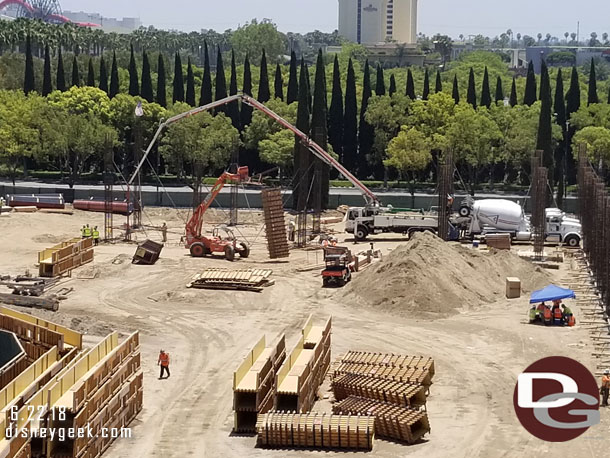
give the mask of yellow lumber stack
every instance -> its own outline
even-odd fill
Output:
[[[351,396],[358,396],[381,401],[387,402],[406,407],[417,407],[426,405],[426,391],[424,385],[418,385],[397,381],[380,379],[372,377],[349,374],[337,377],[332,382],[332,389],[336,400],[339,401]]]
[[[262,191],[262,198],[266,232],[269,255],[271,259],[276,259],[289,257],[289,250],[284,215],[284,211],[281,193],[281,189],[266,189]]]
[[[258,444],[262,446],[275,447],[310,447],[319,448],[372,450],[375,433],[374,418],[369,416],[336,415],[313,413],[306,414],[275,412],[271,412],[259,417],[256,426],[258,437]]]
[[[75,238],[44,250],[38,253],[39,272],[39,277],[56,277],[68,272],[80,266],[93,261],[94,256],[93,243],[93,238]]]
[[[273,272],[272,270],[262,269],[247,269],[237,270],[217,269],[207,269],[200,273],[195,275],[192,280],[187,286],[188,288],[207,289],[218,289],[239,290],[261,292],[263,288],[274,284],[274,281],[269,279]]]

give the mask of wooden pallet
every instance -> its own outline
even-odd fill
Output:
[[[364,375],[377,378],[405,382],[416,384],[421,384],[427,386],[431,385],[432,381],[432,377],[429,368],[414,368],[390,366],[382,366],[353,363],[340,363],[334,367],[332,379],[334,380],[339,376],[347,374]]]
[[[349,351],[338,359],[340,362],[384,366],[391,366],[405,368],[421,368],[429,370],[431,377],[435,375],[434,359],[422,356],[410,356],[379,353],[355,351]]]
[[[194,276],[192,280],[187,286],[188,288],[207,289],[218,289],[239,290],[261,292],[265,287],[273,285],[273,281],[269,279],[273,272],[272,270],[256,269],[232,270],[224,269],[208,269]]]
[[[404,382],[380,379],[372,377],[348,374],[335,378],[332,383],[332,389],[336,400],[340,401],[352,396],[356,396],[390,403],[405,407],[413,407],[418,408],[426,405],[426,388],[422,385],[416,385]]]
[[[275,447],[303,447],[345,449],[372,450],[375,434],[375,421],[373,417],[364,415],[335,415],[323,413],[313,413],[303,414],[280,412],[271,412],[259,417],[256,426],[258,437],[258,444],[262,446]]]
[[[333,406],[333,412],[339,414],[359,414],[374,415],[375,419],[375,428],[376,432],[379,436],[404,441],[410,444],[414,443],[421,439],[425,434],[430,432],[430,424],[426,413],[422,411],[359,397],[352,396]]]
[[[281,189],[266,189],[262,191],[262,197],[265,225],[269,255],[271,259],[285,258],[289,256],[289,250],[285,223],[283,203],[281,193]]]

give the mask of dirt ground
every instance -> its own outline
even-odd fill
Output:
[[[107,453],[107,457],[326,456],[349,456],[362,454],[300,450],[268,450],[255,448],[255,437],[232,437],[232,374],[247,353],[264,333],[270,341],[285,331],[290,352],[309,314],[313,313],[320,321],[333,315],[332,353],[334,357],[350,349],[432,356],[437,368],[427,407],[432,430],[421,443],[410,447],[378,439],[370,456],[389,457],[568,457],[601,456],[609,446],[610,410],[602,410],[602,422],[578,439],[561,445],[539,441],[522,428],[513,411],[512,398],[517,376],[530,364],[543,356],[564,355],[577,359],[593,370],[592,344],[585,329],[532,326],[527,324],[527,297],[510,301],[494,296],[493,301],[474,308],[463,302],[455,315],[434,319],[360,304],[358,298],[344,289],[322,289],[319,271],[299,272],[298,268],[321,261],[320,251],[293,251],[288,262],[269,261],[257,214],[243,214],[239,232],[252,246],[251,258],[230,264],[221,258],[192,259],[179,243],[185,214],[168,209],[151,209],[144,218],[146,224],[159,226],[165,221],[170,229],[169,240],[156,266],[135,266],[130,263],[136,245],[121,243],[96,247],[94,263],[77,270],[61,285],[75,288],[56,313],[34,311],[38,315],[65,324],[86,333],[85,343],[93,343],[114,329],[125,335],[137,329],[141,334],[142,360],[144,375],[144,409],[133,424],[133,438],[118,440]],[[66,238],[79,235],[79,228],[86,223],[103,227],[103,215],[76,211],[73,215],[45,214],[14,214],[0,217],[0,274],[36,273],[36,252]],[[276,284],[261,293],[197,290],[184,288],[192,276],[205,267],[273,268]],[[158,380],[157,354],[162,347],[172,355],[171,379]],[[381,237],[374,246],[386,255],[406,240]],[[148,238],[160,240],[160,233],[148,229]],[[124,218],[115,215],[115,225],[121,224]],[[217,213],[215,221],[222,221],[225,215]],[[557,281],[564,271],[552,274]],[[571,304],[578,318],[578,305]]]

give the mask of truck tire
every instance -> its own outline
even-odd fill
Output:
[[[564,239],[564,244],[571,248],[575,248],[579,247],[580,243],[580,239],[581,238],[576,235],[570,235]]]
[[[229,245],[230,246],[226,246],[224,251],[225,253],[225,258],[229,261],[233,262],[235,259],[235,250],[233,246]]]
[[[365,241],[368,235],[368,231],[366,227],[362,225],[359,225],[354,233],[355,239],[358,241]]]
[[[206,253],[206,248],[204,244],[200,243],[195,243],[191,245],[190,250],[191,256],[199,258],[200,257],[204,257]]]
[[[468,206],[462,206],[459,210],[459,215],[462,217],[466,217],[470,216],[471,210]]]
[[[241,241],[239,245],[240,247],[239,253],[241,258],[248,258],[250,253],[250,249],[248,245],[246,243],[242,242]]]

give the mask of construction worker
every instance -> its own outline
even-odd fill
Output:
[[[84,227],[84,238],[91,238],[92,236],[92,231],[88,224]]]
[[[538,318],[538,311],[536,306],[534,304],[531,309],[529,311],[529,323],[531,324],[535,323]]]
[[[552,311],[553,313],[554,325],[559,325],[559,326],[563,325],[563,314],[560,306],[556,303],[555,303]]]
[[[538,319],[542,322],[544,322],[544,311],[547,307],[544,301],[542,303],[538,305],[537,309],[538,315]]]
[[[575,319],[572,311],[569,307],[564,304],[562,304],[563,311],[563,315],[564,323],[572,327],[575,325]]]
[[[84,224],[80,231],[81,232],[81,236],[82,238],[86,238],[85,231],[86,233],[86,227]]]
[[[167,241],[167,226],[165,222],[164,222],[161,229],[162,235],[162,239],[163,243],[166,243]]]
[[[94,245],[97,246],[99,244],[100,234],[97,226],[96,226],[93,228],[92,235],[94,241]]]
[[[160,367],[160,375],[159,379],[163,379],[164,373],[167,372],[167,378],[171,377],[170,376],[169,366],[170,362],[170,358],[169,353],[167,353],[162,349],[160,352],[158,360],[158,364]]]
[[[547,326],[552,324],[552,314],[551,309],[547,306],[545,306],[544,309],[543,313],[544,319],[544,324]]]
[[[608,405],[608,400],[610,393],[610,370],[606,369],[603,376],[602,377],[602,381],[600,389],[600,394],[602,394],[603,395],[602,406],[607,407]]]

